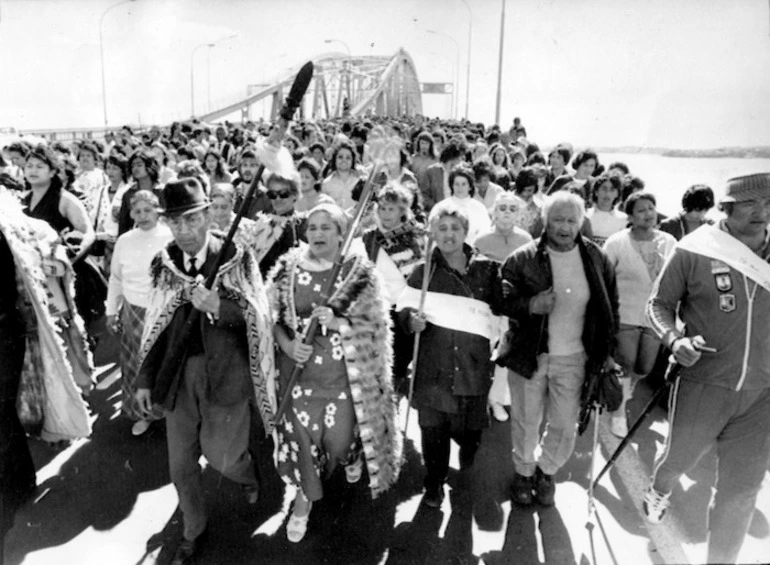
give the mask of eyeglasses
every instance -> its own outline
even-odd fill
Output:
[[[201,226],[204,221],[204,214],[190,214],[179,216],[169,217],[167,216],[164,218],[165,222],[170,229],[175,230],[180,229],[183,225],[191,229],[196,229]]]
[[[497,210],[503,212],[509,211],[514,212],[518,210],[518,206],[514,205],[508,205],[502,204],[497,206]]]
[[[287,190],[276,191],[268,190],[266,194],[270,200],[281,199],[287,199],[292,195],[291,191]]]

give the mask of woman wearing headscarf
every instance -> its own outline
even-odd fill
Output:
[[[305,535],[312,504],[324,496],[324,482],[338,467],[344,467],[348,482],[360,481],[364,464],[368,472],[371,495],[375,497],[387,490],[397,479],[401,462],[401,437],[395,421],[396,413],[391,377],[390,321],[373,265],[363,256],[347,256],[326,305],[321,294],[332,273],[333,262],[342,245],[347,223],[345,213],[335,205],[321,204],[309,212],[307,228],[308,244],[282,255],[269,277],[269,292],[276,324],[277,365],[280,376],[280,395],[291,394],[287,413],[276,424],[278,441],[276,466],[282,478],[297,489],[293,509],[287,525],[287,538],[294,543],[301,541]],[[315,317],[322,326],[310,345],[303,344],[303,333]],[[290,391],[288,380],[298,362],[304,365]]]

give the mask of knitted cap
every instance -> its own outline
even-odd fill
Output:
[[[741,202],[755,200],[760,200],[770,198],[770,173],[759,173],[732,178],[728,179],[725,194],[720,201],[721,203],[732,202]]]

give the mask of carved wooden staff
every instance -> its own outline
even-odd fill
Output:
[[[342,268],[345,257],[354,238],[367,207],[374,194],[375,186],[375,179],[381,170],[382,165],[373,167],[365,184],[356,207],[354,216],[347,229],[343,242],[336,255],[329,277],[322,288],[321,295],[323,302],[322,306],[328,306],[335,282]],[[304,363],[296,363],[288,380],[273,421],[278,424],[288,408],[291,397],[291,391],[304,367]],[[320,325],[317,318],[313,318],[307,327],[302,337],[302,343],[307,346],[312,343]]]
[[[426,256],[424,266],[420,297],[417,314],[418,317],[422,317],[424,310],[424,305],[432,275],[431,270],[432,266],[433,244],[433,240],[429,236],[426,248]],[[412,370],[410,378],[404,432],[406,434],[408,430],[409,419],[414,391],[414,385],[416,378],[418,354],[419,354],[420,338],[422,331],[415,334],[412,359]]]
[[[180,334],[180,339],[170,346],[167,354],[164,358],[157,375],[157,383],[167,382],[168,389],[164,393],[176,391],[187,354],[189,337],[200,316],[200,311],[194,308],[188,317]],[[213,286],[219,270],[224,260],[225,252],[233,240],[243,216],[250,206],[260,180],[265,170],[264,162],[259,168],[247,191],[244,200],[235,217],[220,251],[215,260],[211,272],[204,282],[205,287],[210,290]],[[307,62],[299,71],[280,112],[280,120],[284,126],[290,121],[300,104],[304,95],[308,88],[313,74],[313,62]],[[174,375],[170,378],[163,375]],[[167,394],[162,395],[167,398]]]

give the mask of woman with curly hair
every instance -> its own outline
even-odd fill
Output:
[[[436,151],[433,137],[428,131],[422,131],[417,136],[415,142],[415,148],[410,165],[410,170],[414,173],[415,177],[419,178],[423,171],[439,160]]]
[[[219,183],[231,183],[233,179],[232,175],[226,170],[226,164],[224,159],[218,151],[210,148],[205,154],[202,160],[205,171],[209,182],[209,186]]]
[[[373,265],[364,256],[346,256],[327,306],[320,293],[332,274],[333,262],[342,244],[347,222],[344,212],[335,205],[321,204],[309,213],[307,231],[308,245],[291,251],[280,258],[269,278],[268,290],[276,320],[274,332],[278,348],[276,363],[278,369],[281,395],[290,394],[290,404],[286,414],[277,423],[277,468],[284,481],[297,488],[293,509],[287,525],[287,538],[295,544],[305,537],[312,504],[324,496],[324,483],[338,467],[344,467],[347,481],[353,483],[360,480],[365,462],[372,496],[376,497],[391,487],[397,479],[401,460],[401,437],[395,421],[396,413],[391,377],[390,330],[387,310]],[[314,318],[322,326],[310,346],[303,343],[302,334]],[[304,365],[294,386],[287,391],[289,377],[298,363]]]
[[[387,299],[391,307],[391,319],[395,322],[395,307],[398,297],[406,285],[406,279],[410,274],[415,264],[423,257],[426,240],[425,227],[415,219],[411,206],[413,196],[410,190],[391,180],[378,194],[374,212],[375,226],[364,233],[362,239],[369,258],[375,265],[383,280]],[[413,337],[405,333],[397,323],[393,325],[393,348],[394,352],[393,377],[396,388],[399,393],[405,393],[408,365],[411,360],[413,344]]]
[[[322,192],[330,197],[344,210],[348,210],[354,207],[355,203],[352,196],[353,190],[360,177],[357,170],[358,160],[358,154],[354,146],[348,142],[342,142],[335,149],[329,164],[331,173],[324,180],[322,184]]]
[[[300,196],[297,200],[294,207],[297,212],[308,212],[317,205],[323,203],[333,203],[334,201],[331,197],[321,192],[321,168],[313,158],[304,158],[296,165],[300,176]]]

